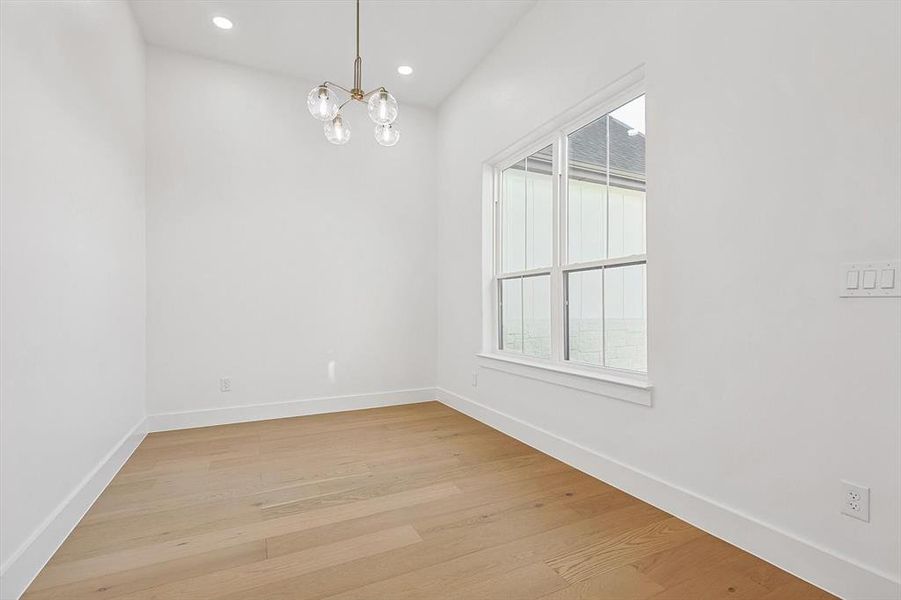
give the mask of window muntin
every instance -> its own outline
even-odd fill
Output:
[[[498,349],[523,355],[622,371],[647,373],[646,223],[646,192],[644,95],[639,96],[579,128],[560,135],[554,143],[501,171],[497,237]],[[564,188],[553,186],[557,175]],[[552,250],[559,245],[559,258]],[[562,149],[558,160],[555,149]],[[554,210],[561,211],[556,221]]]

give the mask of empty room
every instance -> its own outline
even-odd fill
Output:
[[[901,600],[901,0],[0,0],[0,600]]]

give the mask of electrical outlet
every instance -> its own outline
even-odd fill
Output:
[[[478,385],[478,373],[473,371],[472,376],[472,387],[477,387]]]
[[[869,522],[869,508],[870,492],[869,488],[859,486],[842,480],[842,507],[841,512],[846,515],[868,522]]]
[[[220,378],[220,392],[231,392],[231,380],[229,377]]]

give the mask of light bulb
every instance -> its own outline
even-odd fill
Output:
[[[397,117],[398,111],[397,102],[393,96],[385,90],[381,90],[369,97],[368,106],[368,113],[373,122],[380,125],[392,123]]]
[[[332,120],[338,112],[339,108],[335,98],[335,94],[324,85],[322,85],[312,89],[308,95],[308,108],[312,116],[321,121],[327,122]]]
[[[387,146],[394,146],[398,141],[401,133],[391,124],[386,124],[376,125],[375,130],[375,138],[380,145]]]
[[[349,125],[339,113],[331,120],[324,123],[324,132],[329,142],[338,145],[344,145],[350,140],[351,132]]]

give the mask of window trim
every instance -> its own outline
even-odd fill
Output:
[[[604,396],[650,406],[652,386],[650,382],[651,361],[648,355],[648,372],[645,373],[567,360],[565,287],[568,274],[573,272],[635,264],[648,264],[648,254],[643,254],[566,264],[568,243],[564,229],[567,187],[563,183],[567,161],[567,136],[646,92],[643,64],[576,106],[483,163],[483,304],[482,308],[483,336],[482,351],[476,355],[481,367],[539,380]],[[553,145],[552,180],[553,216],[552,266],[504,273],[501,269],[501,202],[503,170],[548,146]],[[563,335],[551,335],[551,359],[543,359],[501,349],[501,308],[499,304],[499,287],[504,279],[540,275],[550,275],[551,332],[563,331]]]
[[[537,380],[564,387],[578,390],[609,398],[626,401],[645,406],[652,406],[653,385],[648,382],[630,377],[619,377],[613,374],[601,375],[591,370],[581,368],[581,364],[563,365],[540,359],[524,358],[520,355],[483,352],[476,355],[477,363],[481,368],[510,374],[529,379]]]

